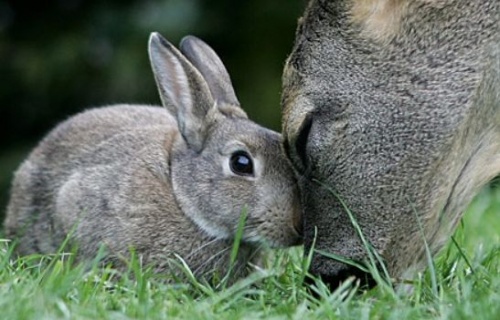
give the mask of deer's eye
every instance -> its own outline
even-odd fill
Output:
[[[296,153],[302,164],[302,168],[307,168],[308,164],[307,147],[307,143],[309,135],[311,130],[312,124],[312,115],[308,115],[304,120],[301,126],[299,133],[295,142],[295,147]]]

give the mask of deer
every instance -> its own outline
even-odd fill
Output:
[[[364,286],[373,287],[376,283],[366,268],[358,267],[374,261],[376,268],[386,270],[391,280],[413,276],[427,265],[426,252],[434,257],[449,239],[474,196],[500,172],[500,0],[309,0],[303,16],[299,19],[294,45],[283,70],[282,109],[284,148],[297,174],[303,209],[305,253],[313,251],[309,268],[310,274],[321,279],[333,289],[350,277],[357,277]]]

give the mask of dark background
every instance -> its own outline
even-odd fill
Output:
[[[90,107],[124,102],[154,104],[160,103],[147,57],[147,42],[150,31],[158,31],[176,45],[184,35],[194,34],[210,44],[220,56],[231,74],[236,91],[242,105],[253,120],[276,130],[280,130],[280,104],[281,73],[287,54],[291,51],[297,20],[304,7],[304,1],[298,0],[158,0],[136,1],[129,0],[99,1],[67,0],[30,2],[28,1],[0,1],[0,222],[4,214],[13,172],[31,149],[53,126],[75,113]]]

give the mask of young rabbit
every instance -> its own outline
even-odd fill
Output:
[[[77,115],[57,126],[36,148],[16,173],[5,223],[7,236],[18,239],[18,253],[55,253],[69,235],[71,242],[77,244],[79,258],[93,258],[102,244],[106,249],[106,261],[119,265],[132,247],[145,264],[153,266],[156,272],[169,272],[169,259],[175,254],[183,258],[196,276],[210,278],[215,270],[223,276],[228,271],[231,250],[242,212],[248,212],[238,256],[234,266],[234,276],[243,276],[247,262],[255,262],[264,243],[272,247],[284,247],[299,244],[301,224],[298,192],[293,172],[280,148],[280,135],[248,120],[235,95],[228,73],[216,53],[202,41],[192,36],[185,37],[179,46],[182,53],[157,33],[152,33],[149,42],[149,57],[164,108],[134,105],[119,105],[90,110]]]

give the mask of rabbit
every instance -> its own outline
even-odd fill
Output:
[[[252,264],[258,262],[265,247],[291,247],[301,243],[301,214],[298,191],[293,171],[281,148],[281,135],[250,121],[238,102],[229,76],[221,60],[209,46],[195,36],[187,36],[180,42],[180,51],[157,33],[152,33],[149,40],[149,57],[163,107],[123,104],[87,110],[61,123],[43,139],[15,173],[5,225],[6,235],[18,240],[17,250],[19,254],[55,253],[66,240],[77,246],[77,261],[90,260],[102,246],[105,250],[103,261],[124,268],[123,258],[130,256],[131,250],[157,273],[174,273],[170,257],[181,257],[197,278],[212,279],[216,274],[222,276],[229,270],[230,256],[241,215],[246,212],[247,216],[233,273],[235,279],[248,273]]]
[[[427,265],[427,248],[435,255],[451,236],[471,200],[489,181],[500,173],[500,1],[440,0],[341,0],[331,1],[309,0],[303,17],[299,23],[294,47],[284,69],[282,95],[284,148],[298,174],[302,199],[305,255],[314,247],[317,252],[311,254],[310,274],[323,278],[333,289],[351,276],[357,276],[369,287],[376,283],[360,268],[330,258],[318,251],[326,252],[362,263],[371,260],[368,251],[345,208],[349,209],[370,244],[380,256],[389,277],[399,279],[413,276]]]

